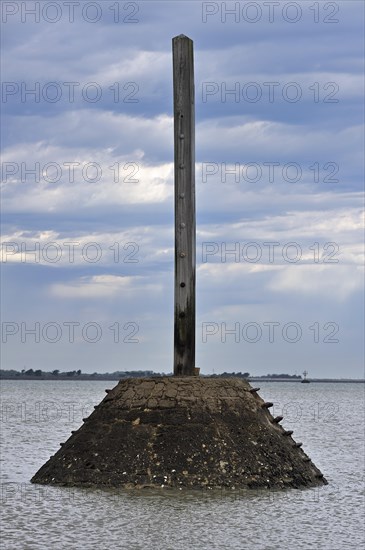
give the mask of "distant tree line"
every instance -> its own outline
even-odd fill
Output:
[[[19,371],[15,370],[0,370],[0,379],[35,379],[58,380],[64,379],[83,380],[118,380],[122,378],[161,376],[170,376],[173,374],[156,373],[152,370],[126,371],[116,371],[112,373],[84,373],[80,370],[65,371],[63,372],[58,369],[51,371],[43,371],[39,369],[34,370],[30,368]],[[249,372],[223,372],[223,373],[207,375],[214,378],[219,377],[225,378],[236,377],[247,379],[251,377],[256,379],[263,378],[278,379],[282,378],[291,379],[301,379],[301,375],[279,374],[269,374],[262,376],[251,376]]]
[[[0,379],[48,379],[46,380],[52,379],[56,380],[63,379],[74,379],[85,380],[89,379],[96,380],[98,379],[103,380],[107,379],[114,380],[118,380],[121,378],[157,376],[161,376],[161,373],[155,373],[151,370],[141,371],[116,371],[112,373],[99,373],[95,372],[91,374],[82,372],[81,370],[63,371],[56,369],[52,371],[43,371],[40,369],[24,369],[20,371],[14,370],[4,370],[0,369]]]
[[[265,379],[269,378],[270,379],[275,378],[275,379],[279,378],[292,379],[301,379],[301,376],[296,374],[292,375],[283,373],[281,374],[269,374],[261,376],[252,375],[248,372],[222,372],[224,373],[210,375],[212,376],[210,377],[239,377],[247,379],[252,378],[258,379],[260,378]]]
[[[250,373],[246,372],[242,373],[243,372],[222,372],[224,373],[210,375],[212,376],[210,377],[225,377],[223,378],[232,377],[250,378]]]
[[[301,376],[299,375],[293,374],[295,375],[285,374],[266,374],[268,375],[260,376],[255,376],[255,378],[288,378],[297,379],[301,379]]]

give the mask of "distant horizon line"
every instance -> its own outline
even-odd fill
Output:
[[[2,380],[19,378],[25,380],[74,380],[115,380],[130,377],[173,376],[173,372],[168,373],[162,372],[156,372],[152,370],[119,370],[112,372],[100,372],[86,373],[81,371],[81,369],[70,371],[61,371],[59,368],[52,371],[44,371],[40,369],[26,369],[33,372],[27,374],[25,368],[19,371],[15,369],[0,369],[0,377]],[[292,382],[305,380],[302,376],[297,374],[279,373],[274,373],[263,375],[251,375],[246,372],[225,372],[221,373],[201,373],[200,376],[205,377],[239,377],[254,381],[281,381]],[[365,382],[365,378],[343,378],[339,377],[323,378],[308,377],[307,380],[313,382],[329,382],[333,381],[344,382]]]

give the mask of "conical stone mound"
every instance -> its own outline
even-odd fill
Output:
[[[291,432],[285,431],[269,412],[270,403],[265,403],[247,381],[235,378],[221,379],[190,377],[157,377],[122,380],[111,390],[82,425],[40,469],[30,481],[36,483],[75,486],[114,487],[176,487],[205,488],[209,487],[246,488],[268,487],[273,488],[314,486],[327,483],[322,474],[292,437]]]

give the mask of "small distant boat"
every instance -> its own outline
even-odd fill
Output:
[[[303,373],[303,380],[302,378],[301,383],[310,383],[310,380],[307,379],[308,372],[305,370]]]

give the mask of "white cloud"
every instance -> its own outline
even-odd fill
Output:
[[[50,294],[58,298],[65,299],[86,299],[91,300],[95,299],[114,298],[120,293],[126,294],[131,298],[135,298],[136,293],[145,292],[159,292],[162,288],[156,285],[151,285],[140,277],[122,276],[118,276],[107,274],[102,275],[86,276],[68,283],[58,283],[50,286]]]
[[[351,266],[343,266],[336,264],[329,266],[322,265],[310,266],[306,265],[293,268],[288,267],[275,274],[272,280],[267,286],[268,290],[285,294],[292,293],[299,295],[310,295],[317,296],[322,299],[324,297],[335,302],[344,302],[349,296],[355,292],[359,292],[363,288],[364,274],[364,268],[358,265],[355,269]]]

